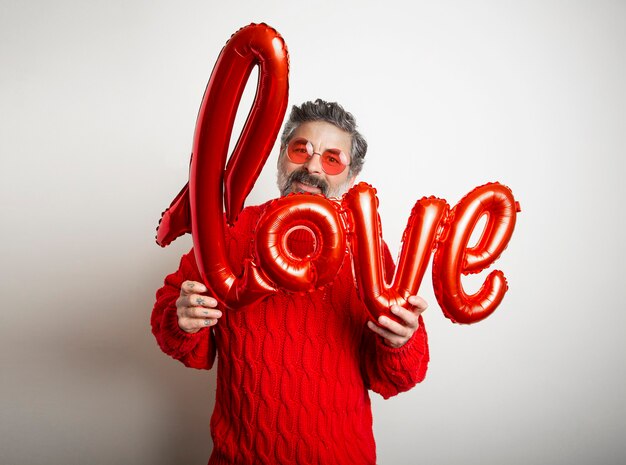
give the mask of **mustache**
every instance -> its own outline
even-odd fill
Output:
[[[286,182],[286,186],[290,186],[295,182],[300,182],[319,188],[324,195],[327,196],[329,188],[329,185],[322,179],[316,177],[310,174],[305,170],[301,168],[292,172],[288,177]]]

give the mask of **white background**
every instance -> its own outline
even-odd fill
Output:
[[[432,360],[426,382],[388,402],[372,396],[379,458],[381,464],[614,464],[626,462],[626,370],[623,214],[626,128],[626,5],[620,1],[322,2],[101,1],[2,1],[0,18],[1,290],[0,353],[0,462],[4,464],[204,464],[210,453],[209,421],[215,387],[215,374],[188,369],[161,353],[150,331],[149,320],[155,291],[191,244],[189,236],[162,250],[153,241],[159,216],[186,181],[195,120],[206,83],[221,48],[233,32],[251,22],[268,22],[284,36],[291,54],[290,105],[318,97],[339,101],[356,116],[371,146],[361,178],[377,187],[385,237],[395,254],[413,202],[425,195],[436,195],[453,204],[474,187],[493,180],[508,185],[523,208],[513,238],[496,267],[504,271],[511,287],[499,309],[487,321],[462,327],[444,318],[433,295],[429,272],[420,291],[431,304],[425,316],[430,338]],[[259,203],[275,196],[275,151],[247,203]],[[253,93],[247,92],[244,118]]]

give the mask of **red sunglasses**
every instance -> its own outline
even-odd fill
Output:
[[[287,151],[288,158],[292,163],[299,164],[303,164],[307,162],[315,155],[319,155],[323,171],[329,175],[336,175],[342,173],[348,165],[348,158],[343,151],[336,149],[327,149],[322,153],[314,152],[313,144],[305,138],[298,138],[293,140],[288,144]]]

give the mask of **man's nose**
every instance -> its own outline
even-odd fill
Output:
[[[321,156],[318,152],[314,152],[310,158],[305,162],[304,167],[308,172],[313,173],[320,174],[322,173]]]

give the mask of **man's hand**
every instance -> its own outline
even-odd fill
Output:
[[[179,328],[188,333],[195,333],[205,327],[214,326],[222,315],[221,311],[215,308],[218,303],[216,299],[208,296],[201,295],[201,293],[207,292],[207,288],[201,283],[193,281],[186,281],[182,283],[180,295],[176,302]]]
[[[396,348],[402,347],[413,335],[418,328],[419,324],[419,315],[427,309],[428,305],[424,299],[418,296],[410,296],[407,300],[413,307],[410,311],[396,305],[390,307],[391,312],[399,318],[403,323],[396,322],[385,316],[378,317],[378,325],[371,321],[368,321],[368,327],[374,332],[383,337],[385,343],[390,346]]]

